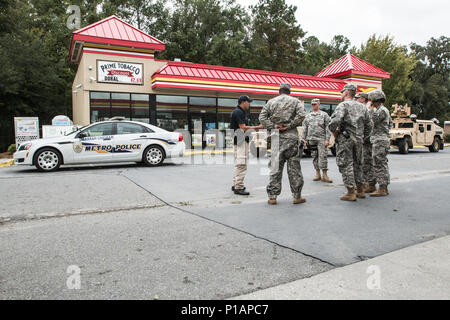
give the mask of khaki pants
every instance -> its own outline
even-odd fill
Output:
[[[246,174],[249,154],[249,143],[245,142],[240,145],[234,145],[234,171],[233,186],[237,189],[244,189],[244,179]]]

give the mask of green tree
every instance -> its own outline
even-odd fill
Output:
[[[342,35],[335,35],[330,44],[324,42],[320,42],[318,38],[314,36],[311,36],[305,39],[302,43],[302,47],[303,49],[301,61],[298,66],[295,72],[304,74],[315,75],[329,65],[349,52],[350,44],[350,40]]]
[[[250,7],[253,19],[251,27],[251,58],[248,64],[254,68],[283,72],[294,72],[301,60],[301,40],[305,35],[305,33],[297,22],[295,14],[298,7],[286,4],[285,0],[260,0],[256,5]]]
[[[68,52],[70,45],[72,31],[67,28],[67,20],[70,14],[66,11],[72,1],[64,1],[55,2],[50,0],[9,0],[0,5],[0,62],[4,67],[0,68],[0,107],[2,111],[0,121],[0,150],[4,150],[14,139],[13,116],[39,116],[41,124],[49,124],[51,119],[58,114],[72,115],[72,91],[71,86],[77,66],[68,62]],[[103,13],[99,9],[102,1],[73,1],[81,7],[82,19],[82,26],[102,18]]]
[[[170,60],[176,58],[180,58],[185,61],[233,66],[242,66],[246,61],[246,56],[248,51],[245,46],[248,42],[246,25],[248,22],[248,17],[242,7],[233,0],[174,0],[174,8],[167,22],[168,27],[166,33],[162,39],[166,44],[166,50],[160,57]]]
[[[166,5],[167,1],[161,0],[131,0],[127,1],[119,0],[106,0],[102,6],[102,12],[114,14],[134,26],[138,29],[148,33],[150,35],[159,39],[163,37],[167,32],[168,23],[167,22],[169,18],[169,10]]]
[[[412,75],[413,84],[407,95],[414,112],[420,117],[425,119],[438,118],[441,122],[450,119],[449,94],[450,84],[450,38],[442,36],[438,39],[432,38],[428,41],[426,46],[422,46],[412,43],[411,48],[419,59]]]
[[[391,36],[384,37],[372,35],[367,42],[361,45],[360,49],[354,49],[353,53],[362,59],[390,73],[390,79],[383,80],[383,90],[387,96],[386,106],[389,107],[396,103],[403,103],[407,102],[406,94],[410,89],[413,83],[410,77],[417,63],[416,57],[412,53],[408,53],[407,47],[396,44]]]

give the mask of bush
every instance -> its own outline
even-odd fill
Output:
[[[444,139],[445,142],[450,143],[450,134],[445,134]]]
[[[14,144],[12,144],[8,147],[7,152],[9,152],[10,154],[14,154],[12,153],[16,152],[16,145]]]

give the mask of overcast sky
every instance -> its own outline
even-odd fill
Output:
[[[370,1],[356,0],[285,0],[288,4],[297,6],[297,20],[303,30],[308,32],[307,36],[314,35],[324,42],[330,42],[334,35],[341,34],[350,39],[352,46],[359,46],[375,33],[379,35],[392,35],[397,44],[407,45],[413,42],[423,45],[432,37],[450,36],[450,0],[374,0]],[[237,0],[242,6],[255,5],[259,0]]]

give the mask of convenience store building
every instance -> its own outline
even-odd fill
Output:
[[[69,56],[70,61],[78,63],[78,69],[73,84],[73,124],[83,125],[108,119],[115,116],[122,116],[127,119],[154,124],[166,130],[186,129],[193,133],[194,122],[202,120],[203,130],[216,129],[223,131],[228,128],[231,113],[237,104],[237,98],[244,93],[254,99],[251,105],[251,120],[256,123],[261,109],[267,101],[277,95],[280,83],[287,82],[292,86],[292,95],[304,101],[306,110],[312,109],[310,103],[313,98],[321,98],[321,109],[331,114],[340,100],[340,92],[346,83],[356,84],[359,91],[367,92],[376,89],[381,89],[383,79],[390,78],[388,73],[350,54],[344,56],[314,76],[290,74],[285,73],[174,61],[157,60],[154,56],[166,49],[163,42],[135,28],[113,15],[98,22],[73,32]]]

